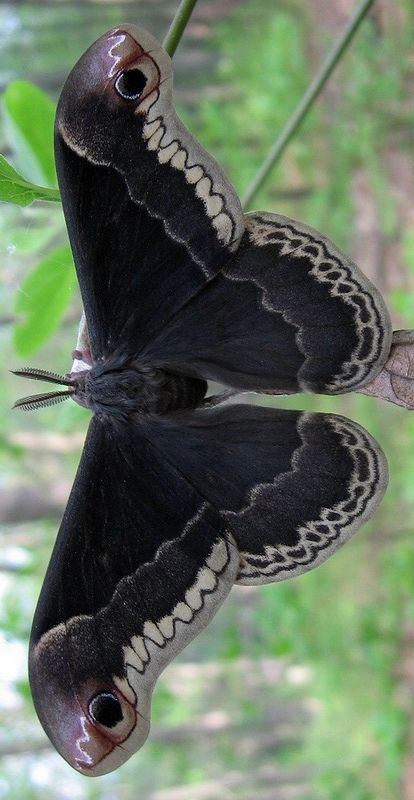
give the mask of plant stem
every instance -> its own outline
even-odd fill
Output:
[[[163,45],[168,54],[172,57],[174,54],[188,22],[192,12],[196,4],[197,0],[181,0],[181,1],[164,41]]]
[[[329,78],[340,61],[342,56],[353,39],[361,23],[369,11],[375,0],[363,0],[358,6],[337,41],[320,66],[318,71],[300,100],[297,106],[271,148],[267,156],[248,187],[242,199],[242,204],[245,209],[249,206],[266,179],[299,128],[310,109],[322,91]]]

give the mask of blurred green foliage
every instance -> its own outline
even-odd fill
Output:
[[[154,701],[154,738],[118,774],[89,782],[77,777],[56,757],[7,760],[0,776],[0,798],[50,798],[77,797],[134,799],[173,786],[220,779],[231,770],[245,774],[245,787],[225,796],[248,800],[259,795],[253,782],[262,769],[297,770],[307,767],[302,797],[311,800],[385,800],[400,797],[411,709],[400,673],[408,630],[414,625],[414,481],[414,419],[400,409],[381,406],[368,398],[278,398],[278,405],[341,412],[365,425],[381,442],[390,463],[390,487],[376,519],[327,564],[299,579],[255,590],[237,589],[209,628],[188,648],[158,687]],[[412,101],[412,41],[414,10],[409,0],[399,0],[398,9],[404,22],[380,31],[370,22],[363,25],[336,78],[336,90],[316,107],[258,199],[258,206],[296,217],[324,231],[342,247],[352,252],[354,225],[352,175],[363,169],[378,213],[383,241],[400,244],[404,275],[388,276],[389,302],[400,326],[413,327],[414,273],[414,229],[401,223],[384,156],[390,147],[410,151],[414,116]],[[271,5],[263,0],[245,1],[215,26],[210,44],[216,55],[216,71],[209,77],[222,89],[222,101],[204,96],[194,106],[182,105],[180,112],[189,127],[224,166],[239,191],[244,190],[276,135],[292,111],[329,42],[321,19],[317,29],[310,23],[308,4],[293,0]],[[6,263],[3,308],[10,308],[12,294],[16,315],[12,341],[17,354],[25,357],[39,347],[39,357],[50,367],[67,357],[74,344],[74,321],[80,302],[72,295],[73,277],[60,210],[50,205],[18,211],[4,223],[9,239],[19,257],[19,267]],[[46,437],[50,430],[66,438],[85,426],[87,415],[71,403],[22,422],[6,416],[2,422],[2,463],[12,487],[19,472],[32,482],[39,473],[46,483],[73,475],[78,455],[76,449],[53,456],[24,449],[16,438],[17,430]],[[4,105],[8,119],[8,143],[14,164],[28,179],[54,186],[51,156],[51,104],[40,99],[36,136],[32,137],[25,113],[28,104],[36,104],[39,90],[19,80],[6,91]],[[0,621],[9,641],[27,640],[31,613],[56,521],[19,526],[34,543],[35,556],[9,582]],[[14,180],[24,205],[38,190],[0,163],[0,191],[10,191]],[[0,745],[22,722],[17,711],[11,725],[7,710],[0,713]],[[305,716],[285,724],[287,738],[278,733],[280,717],[297,703]],[[209,722],[211,713],[229,725],[191,729],[193,719]],[[19,676],[15,683],[20,696],[27,699],[27,683]],[[6,380],[2,392],[7,404],[13,390]],[[50,337],[62,320],[61,332],[53,344]],[[44,763],[50,779],[35,772]]]
[[[13,146],[13,153],[16,166],[31,180],[36,183],[44,183],[48,186],[56,186],[56,177],[53,153],[53,131],[55,107],[46,94],[37,87],[26,81],[17,80],[10,83],[3,94],[2,101],[5,125],[7,138]]]
[[[20,285],[15,305],[15,310],[18,315],[23,315],[23,321],[15,325],[14,334],[14,343],[17,354],[23,357],[30,355],[54,332],[67,307],[70,298],[75,285],[75,276],[71,251],[69,245],[62,245],[46,255],[27,276]]]
[[[35,200],[48,200],[59,201],[56,179],[53,150],[54,105],[43,91],[27,81],[16,80],[9,84],[2,98],[2,105],[6,136],[12,153],[13,161],[26,177],[22,178],[1,156],[0,169],[0,199],[24,206]],[[69,245],[61,245],[51,250],[32,269],[19,286],[14,305],[18,320],[14,327],[13,341],[17,354],[22,357],[30,356],[52,335],[67,308],[76,280]],[[59,233],[56,225],[50,225],[19,231],[13,245],[21,251],[36,253]],[[46,184],[40,187],[31,181]]]
[[[24,206],[36,200],[59,201],[59,192],[55,189],[56,179],[53,152],[53,135],[54,105],[43,91],[27,81],[16,80],[9,84],[2,96],[2,112],[5,135],[10,147],[15,168],[10,165],[3,156],[0,156],[0,200]],[[21,176],[17,170],[21,171],[25,177]]]

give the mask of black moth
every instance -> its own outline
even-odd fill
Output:
[[[36,611],[30,645],[30,679],[36,708],[45,730],[60,753],[74,767],[87,775],[100,775],[117,767],[142,745],[149,733],[151,695],[157,678],[168,662],[208,623],[235,583],[256,584],[291,578],[321,563],[373,514],[387,486],[387,466],[379,446],[363,428],[342,417],[204,400],[209,379],[238,392],[248,390],[277,395],[304,391],[335,394],[357,390],[372,381],[385,364],[391,347],[391,324],[382,298],[354,264],[317,232],[285,217],[264,212],[243,215],[238,198],[215,162],[190,135],[173,111],[171,60],[151,35],[133,26],[123,26],[101,37],[76,64],[64,87],[57,110],[55,146],[59,183],[85,311],[71,373],[64,378],[32,369],[19,372],[68,387],[19,401],[28,408],[70,397],[93,412],[76,480],[67,506]]]

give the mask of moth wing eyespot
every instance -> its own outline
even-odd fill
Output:
[[[161,78],[159,69],[153,59],[148,55],[144,54],[131,64],[120,71],[117,75],[113,84],[116,95],[132,105],[134,103],[139,109],[142,103],[145,106],[144,101],[158,91],[161,83]],[[155,101],[156,95],[153,98]]]
[[[142,70],[135,67],[121,72],[116,79],[115,84],[115,90],[123,99],[135,101],[140,98],[149,80]]]
[[[135,709],[121,694],[114,690],[103,689],[92,695],[87,704],[87,712],[92,723],[105,732],[106,736],[116,743],[121,742],[127,738],[136,724],[136,713]]]
[[[105,727],[112,728],[123,720],[123,714],[122,707],[117,697],[112,692],[99,692],[90,700],[88,710],[90,715],[95,722]]]

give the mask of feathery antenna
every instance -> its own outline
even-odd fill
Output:
[[[25,368],[10,371],[20,377],[25,377],[31,379],[44,381],[50,383],[67,386],[69,388],[64,391],[57,391],[33,395],[19,399],[14,403],[13,408],[19,408],[23,410],[33,410],[59,403],[69,398],[75,391],[75,387],[72,381],[68,378],[46,370],[33,368]]]
[[[30,368],[11,370],[12,373],[18,376],[36,380],[40,380],[61,385],[72,386],[73,382],[67,378],[46,370],[28,367]]]
[[[66,391],[61,392],[53,392],[29,396],[18,400],[14,404],[12,408],[19,408],[23,410],[35,410],[39,408],[50,406],[61,402],[69,398],[72,392]]]

